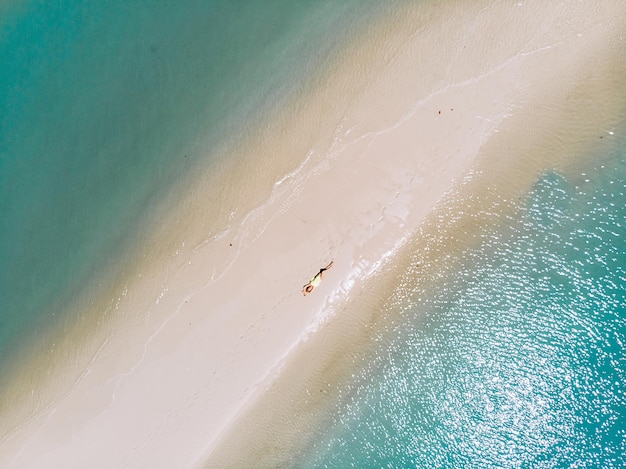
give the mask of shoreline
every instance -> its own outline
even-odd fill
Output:
[[[611,131],[623,127],[621,111],[626,103],[626,97],[612,103],[610,92],[599,106],[588,99],[596,93],[616,89],[626,67],[623,62],[612,63],[614,50],[595,51],[591,40],[581,58],[575,54],[580,50],[569,49],[569,54],[558,56],[558,51],[542,59],[556,66],[553,74],[556,81],[564,70],[569,77],[579,75],[556,93],[548,86],[538,86],[532,94],[525,96],[524,108],[508,115],[480,149],[471,168],[454,181],[454,186],[432,205],[433,210],[424,215],[415,235],[401,247],[392,262],[383,263],[381,271],[375,278],[368,278],[355,287],[355,297],[332,320],[332,325],[323,326],[318,334],[303,342],[280,365],[276,379],[266,382],[262,392],[227,427],[216,444],[206,454],[207,459],[195,467],[243,467],[254,462],[255,467],[299,467],[297,457],[315,439],[315,432],[333,419],[327,411],[347,398],[341,391],[350,380],[368,380],[360,372],[363,363],[390,338],[385,336],[404,319],[394,302],[418,288],[426,293],[436,287],[437,272],[442,271],[451,253],[466,249],[476,241],[476,234],[513,211],[519,198],[525,196],[544,171],[555,170],[580,179],[579,171],[588,152],[596,148],[598,135],[610,137]],[[477,224],[477,212],[493,213],[493,219]],[[536,114],[542,103],[551,103],[557,110],[556,115],[547,108]],[[556,119],[559,114],[569,119],[564,124]],[[512,151],[510,141],[523,144]],[[526,142],[519,137],[520,131],[530,137]],[[612,141],[606,139],[601,144],[611,147]],[[394,291],[381,299],[380,292]],[[607,32],[596,29],[600,38]],[[457,216],[448,216],[463,207]],[[567,147],[563,148],[563,139],[569,140]],[[541,123],[534,129],[537,116]]]
[[[557,116],[565,96],[555,97],[551,85],[569,76],[573,87],[588,76],[574,74],[587,69],[596,43],[610,33],[582,15],[552,46],[549,25],[539,25],[521,50],[519,38],[492,51],[477,50],[457,59],[458,69],[448,69],[442,87],[439,76],[423,77],[424,60],[439,61],[437,52],[425,53],[423,46],[456,24],[458,35],[442,47],[450,53],[469,38],[462,36],[464,12],[445,7],[433,13],[443,24],[417,35],[409,19],[422,18],[422,6],[396,23],[398,16],[381,21],[373,38],[358,38],[337,61],[337,67],[245,149],[250,156],[219,174],[196,180],[170,225],[185,222],[168,239],[168,247],[151,267],[134,273],[115,308],[120,312],[145,311],[112,327],[78,380],[44,413],[37,414],[15,434],[2,441],[0,460],[28,467],[72,461],[107,466],[150,464],[179,467],[201,464],[212,454],[220,467],[235,463],[229,450],[256,458],[255,448],[263,452],[263,441],[255,432],[256,411],[272,413],[287,394],[298,408],[300,387],[289,387],[288,376],[296,376],[308,386],[328,378],[318,370],[368,339],[367,327],[355,316],[358,304],[384,302],[407,255],[412,237],[466,178],[469,187],[489,180],[489,168],[508,173],[519,171],[520,192],[539,169],[556,164],[550,151],[536,162],[504,158],[498,152],[521,138],[536,115],[531,112],[546,96],[552,96],[556,115],[547,111],[539,135],[559,146],[548,126]],[[300,287],[330,259],[336,264],[312,295],[302,298]],[[507,8],[499,5],[482,10],[476,24],[499,24]],[[192,230],[196,241],[180,247],[173,259],[170,254],[184,227]],[[224,192],[213,213],[206,206],[206,195],[215,197],[219,190]],[[587,25],[593,40],[575,39],[577,28]],[[611,117],[604,107],[605,115],[597,115],[593,131]],[[303,429],[313,413],[310,406],[297,427]],[[249,455],[243,454],[245,438],[255,439]],[[337,379],[354,364],[349,353]],[[592,104],[582,99],[569,107],[592,109]],[[356,338],[344,335],[359,324],[364,328]],[[605,57],[591,62],[607,69]],[[318,364],[308,360],[323,350]],[[278,389],[270,399],[263,393],[269,389]],[[357,70],[368,70],[369,75],[354,76]],[[605,2],[607,22],[612,2]],[[571,147],[584,145],[584,136]],[[473,40],[490,42],[478,34]],[[529,22],[536,10],[523,18]],[[524,20],[517,27],[526,32]],[[550,64],[550,76],[542,72]],[[347,326],[337,326],[340,317]],[[300,155],[296,166],[292,155]]]

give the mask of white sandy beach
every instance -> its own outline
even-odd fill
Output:
[[[106,311],[110,318],[93,340],[83,337],[84,349],[76,353],[77,331],[68,331],[57,345],[70,359],[55,368],[55,375],[36,384],[19,382],[13,392],[46,395],[7,409],[0,446],[0,466],[9,468],[240,467],[253,457],[261,468],[283,464],[291,442],[282,443],[280,432],[268,429],[270,415],[284,416],[292,409],[307,415],[303,401],[280,402],[280,395],[263,393],[286,376],[325,368],[334,353],[322,347],[359,348],[364,334],[326,342],[319,338],[332,333],[334,323],[352,302],[381,300],[397,272],[393,267],[414,233],[442,202],[472,180],[479,191],[491,180],[494,188],[510,195],[524,192],[544,168],[568,168],[563,155],[579,155],[591,135],[606,131],[619,118],[619,103],[597,103],[594,94],[616,85],[611,57],[623,51],[626,5],[618,1],[583,2],[483,2],[407,8],[393,13],[352,42],[317,84],[236,151],[246,153],[241,166],[223,168],[220,181],[200,174],[154,237],[146,240],[146,251],[156,252],[125,279],[120,290],[91,312],[94,317]],[[312,294],[303,298],[301,287],[332,259],[335,264]],[[263,446],[271,434],[276,455]],[[459,212],[467,209],[455,198]]]

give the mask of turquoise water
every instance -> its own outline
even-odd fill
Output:
[[[591,468],[625,468],[626,464],[626,152],[622,149],[573,180],[550,171],[542,176],[515,215],[483,234],[479,244],[460,255],[461,267],[447,273],[432,296],[416,290],[390,343],[342,392],[343,400],[329,428],[321,429],[315,443],[294,467],[329,468],[492,468],[496,467]],[[600,161],[599,155],[589,154],[589,162]]]
[[[324,63],[352,22],[359,18],[355,8],[364,8],[364,2],[296,1],[233,2],[220,0],[106,2],[72,0],[61,2],[22,1],[6,2],[0,7],[0,255],[0,372],[10,347],[21,337],[62,319],[65,305],[92,280],[116,262],[116,256],[141,230],[137,219],[154,208],[164,193],[198,168],[209,168],[220,156],[218,149],[267,118],[267,112],[291,98]]]

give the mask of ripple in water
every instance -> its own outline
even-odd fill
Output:
[[[411,318],[423,318],[403,325],[396,339],[364,370],[360,382],[352,384],[332,426],[324,430],[303,463],[304,467],[420,467],[626,467],[626,232],[626,165],[622,154],[611,169],[595,168],[591,182],[584,174],[579,184],[552,173],[541,178],[518,215],[487,235],[477,247],[462,254],[462,269],[445,276],[436,295],[426,298],[416,291],[408,311]]]

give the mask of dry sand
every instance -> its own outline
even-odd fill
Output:
[[[352,337],[323,341],[324,334],[331,337],[335,322],[356,303],[374,306],[386,296],[381,285],[390,286],[405,245],[442,200],[468,181],[489,181],[490,168],[513,173],[508,189],[524,192],[542,169],[562,165],[561,157],[583,151],[586,130],[596,132],[615,120],[619,110],[604,106],[602,115],[584,90],[614,85],[611,54],[623,53],[624,7],[619,1],[567,2],[525,2],[454,2],[434,7],[402,7],[353,42],[311,89],[236,151],[245,155],[237,166],[222,168],[220,179],[200,174],[169,219],[173,228],[145,242],[166,244],[165,254],[146,263],[125,282],[112,309],[112,330],[97,341],[86,339],[85,352],[66,364],[67,368],[32,392],[47,392],[47,405],[14,407],[6,413],[11,425],[0,446],[0,464],[4,467],[193,467],[213,458],[208,467],[242,467],[254,460],[257,468],[286,463],[292,442],[279,431],[292,410],[307,415],[319,402],[294,401],[299,385],[311,386],[311,381],[292,379],[299,375],[328,380],[320,371],[334,355],[323,346],[350,351],[366,339],[362,329]],[[579,139],[561,140],[561,120],[581,112],[591,113]],[[330,259],[336,263],[313,294],[303,297],[301,287]],[[531,150],[545,141],[559,147],[535,161],[518,149]],[[307,428],[305,419],[285,425],[289,430]],[[206,201],[219,201],[221,210],[211,214]]]

